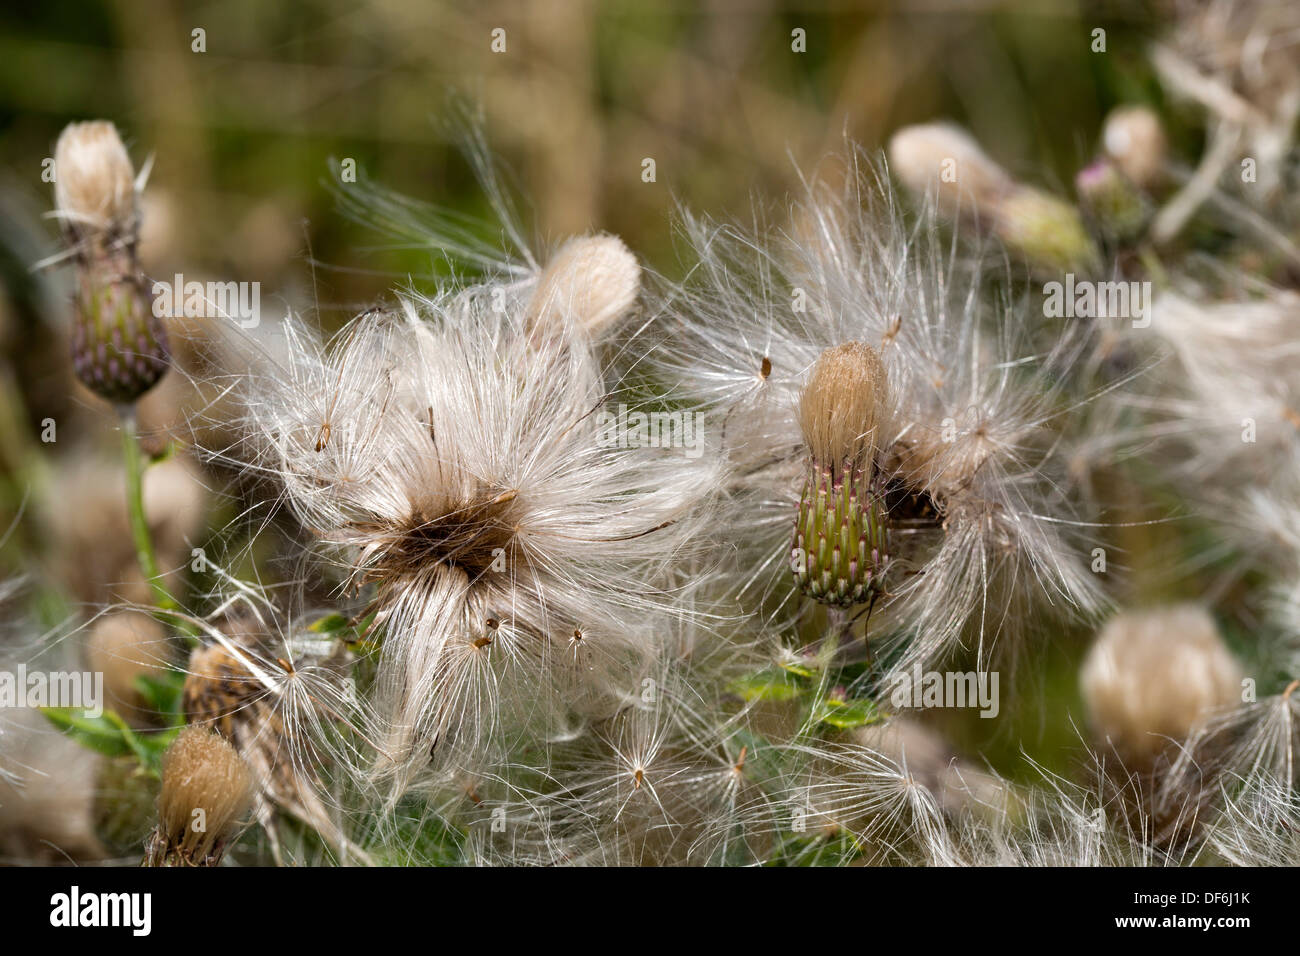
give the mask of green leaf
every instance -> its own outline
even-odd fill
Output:
[[[308,626],[308,630],[315,633],[332,634],[351,626],[351,621],[347,616],[337,612],[330,612],[314,621]]]
[[[781,661],[779,665],[782,669],[800,678],[811,679],[816,675],[816,671],[810,667],[790,661]]]
[[[167,671],[161,676],[138,674],[134,681],[134,685],[151,711],[165,718],[166,726],[177,726],[184,723],[184,716],[182,712],[182,699],[185,676],[182,671]]]
[[[730,686],[731,690],[747,702],[759,700],[770,701],[784,701],[797,698],[804,692],[804,688],[793,678],[782,670],[768,669],[734,681]]]
[[[40,710],[52,724],[70,737],[89,749],[108,756],[120,756],[136,753],[135,749],[122,733],[120,717],[116,723],[109,719],[110,710],[99,717],[91,717],[78,708],[65,708],[45,707]]]
[[[873,701],[867,699],[857,700],[847,700],[831,697],[820,702],[816,712],[816,720],[838,729],[849,729],[879,722],[883,717]]]

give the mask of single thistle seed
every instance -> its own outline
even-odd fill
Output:
[[[799,422],[809,453],[809,469],[799,504],[792,549],[792,567],[798,586],[810,597],[822,603],[845,607],[868,601],[878,589],[888,557],[887,510],[876,467],[880,421],[888,399],[886,372],[876,352],[864,343],[850,342],[822,352],[800,399]]]
[[[251,777],[248,767],[232,746],[219,735],[204,728],[192,726],[184,729],[164,754],[162,761],[162,787],[158,802],[159,824],[149,840],[144,863],[148,866],[218,866],[251,804]]]

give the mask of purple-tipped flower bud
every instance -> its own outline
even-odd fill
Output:
[[[72,339],[72,357],[75,371],[81,382],[101,397],[117,404],[132,404],[158,382],[167,370],[169,357],[166,333],[160,319],[153,313],[151,296],[142,277],[135,275],[107,275],[100,267],[79,267],[77,306]]]
[[[1101,159],[1084,168],[1076,175],[1076,187],[1081,205],[1098,232],[1108,240],[1123,243],[1131,242],[1140,236],[1149,221],[1151,209],[1149,203],[1133,183],[1109,160]]]
[[[164,325],[154,313],[152,297],[138,266],[136,252],[139,225],[133,170],[125,149],[113,125],[102,121],[69,125],[60,136],[55,155],[57,212],[72,250],[77,272],[76,310],[72,339],[72,361],[79,380],[95,393],[116,404],[130,404],[154,386],[167,370],[169,355]]]

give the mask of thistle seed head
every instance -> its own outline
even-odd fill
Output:
[[[963,210],[986,217],[999,200],[1016,186],[1010,176],[982,150],[978,142],[963,129],[949,123],[929,123],[906,127],[896,132],[889,141],[888,152],[891,169],[908,188],[921,196],[934,192],[940,210],[949,217]]]
[[[1239,701],[1241,672],[1209,614],[1200,607],[1185,605],[1119,614],[1104,627],[1083,663],[1080,686],[1097,735],[1111,743],[1124,760],[1141,769],[1152,762],[1171,742],[1182,742],[1210,715]]]
[[[629,311],[635,303],[640,289],[641,266],[620,238],[610,235],[574,237],[562,246],[542,271],[528,308],[528,324],[531,330],[539,325],[570,323],[595,336]]]
[[[123,239],[133,243],[137,225],[134,171],[125,147],[112,123],[103,120],[69,124],[60,135],[55,149],[55,199],[58,214],[73,244],[87,242],[91,252],[104,245],[101,240]]]
[[[158,803],[160,823],[151,839],[146,860],[147,865],[213,866],[219,863],[242,818],[249,811],[252,796],[251,777],[247,766],[232,746],[219,735],[205,728],[191,726],[184,729],[164,754],[162,761],[162,785]]]
[[[1128,180],[1140,189],[1149,189],[1159,184],[1163,177],[1168,151],[1168,145],[1161,121],[1154,111],[1145,106],[1125,106],[1116,108],[1108,115],[1103,128],[1102,139],[1103,150]]]
[[[822,352],[803,391],[799,406],[799,421],[803,436],[815,463],[838,472],[841,468],[858,469],[871,465],[875,458],[881,421],[888,399],[888,384],[884,367],[875,350],[862,342],[848,342]]]
[[[165,672],[168,645],[166,630],[158,620],[144,612],[124,609],[101,616],[91,629],[86,649],[86,665],[93,672],[103,674],[107,703],[134,726],[147,726],[156,715],[150,714],[137,685],[139,678],[160,678]]]
[[[886,374],[877,352],[862,342],[850,342],[823,351],[801,396],[799,411],[800,427],[810,452],[809,471],[800,500],[792,550],[792,565],[798,585],[810,597],[825,604],[848,606],[869,600],[887,561],[888,544],[883,489],[877,484],[875,463],[879,430],[888,397]]]

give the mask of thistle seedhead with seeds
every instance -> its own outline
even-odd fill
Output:
[[[1089,552],[1068,519],[1072,508],[1059,477],[1066,467],[1055,438],[1072,408],[1063,394],[1082,345],[1078,329],[1066,329],[1054,347],[1042,353],[1029,346],[1025,302],[996,298],[987,304],[984,260],[958,259],[929,214],[908,222],[875,159],[851,153],[842,191],[814,181],[797,205],[787,233],[770,227],[751,231],[691,218],[684,224],[697,264],[686,281],[667,290],[664,319],[646,359],[683,402],[696,403],[724,425],[719,438],[726,469],[716,539],[727,546],[712,584],[750,613],[801,615],[800,593],[808,586],[838,602],[876,601],[867,622],[874,635],[905,644],[915,659],[930,659],[962,642],[986,657],[1005,638],[1026,636],[1031,615],[1053,605],[1089,613],[1100,605],[1099,589],[1079,558]],[[790,576],[791,515],[799,515],[809,567],[826,581]],[[890,569],[886,589],[876,573],[886,560]],[[809,481],[810,459],[821,469]]]
[[[340,860],[364,858],[347,837],[337,808],[332,807],[325,781],[327,772],[356,757],[354,737],[366,733],[349,673],[351,655],[341,643],[328,637],[297,641],[249,613],[230,615],[211,636],[213,640],[190,653],[182,694],[182,708],[188,723],[213,730],[236,749],[250,769],[254,816],[267,835],[274,859],[283,862],[279,815],[283,813],[310,826]]]
[[[433,295],[404,294],[396,310],[359,317],[325,350],[295,326],[286,367],[248,381],[249,412],[258,463],[279,481],[287,503],[341,565],[349,587],[367,595],[381,649],[372,697],[381,723],[374,769],[394,800],[418,774],[469,771],[523,732],[532,734],[614,708],[659,653],[682,602],[676,565],[685,558],[709,484],[710,464],[674,450],[604,442],[599,416],[614,388],[599,357],[603,332],[633,304],[640,269],[618,239],[598,237],[570,241],[543,269],[503,263],[478,285],[447,284]]]
[[[252,784],[249,769],[233,747],[219,735],[204,727],[186,727],[163,755],[161,792],[158,801],[159,825],[149,839],[144,863],[148,866],[217,866],[236,835],[251,804]]]

